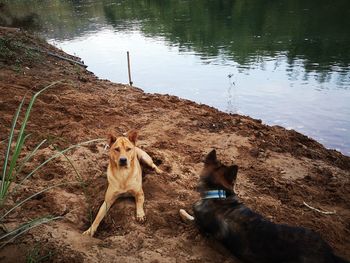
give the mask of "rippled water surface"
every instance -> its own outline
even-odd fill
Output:
[[[350,0],[329,1],[313,1],[291,0],[278,1],[220,0],[137,0],[126,1],[116,0],[64,1],[14,0],[7,2],[13,12],[19,16],[29,12],[38,13],[42,26],[40,33],[51,42],[67,52],[81,57],[97,76],[117,82],[128,83],[126,56],[126,51],[130,51],[133,83],[148,92],[168,93],[213,106],[223,111],[243,114],[258,118],[271,125],[280,125],[290,129],[294,129],[314,138],[329,148],[335,148],[350,156]]]

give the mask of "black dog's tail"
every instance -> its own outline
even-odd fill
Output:
[[[342,258],[335,255],[333,255],[334,261],[336,263],[348,263],[350,262]]]

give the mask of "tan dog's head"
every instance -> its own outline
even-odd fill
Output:
[[[128,132],[127,137],[117,137],[111,134],[109,135],[109,139],[110,153],[109,153],[111,161],[113,161],[115,165],[119,168],[129,168],[131,163],[134,159],[136,156],[135,148],[137,137],[138,136],[137,132],[133,130],[133,131]]]

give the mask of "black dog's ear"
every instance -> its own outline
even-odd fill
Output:
[[[206,164],[212,164],[216,162],[217,160],[216,151],[214,148],[206,157],[205,161],[203,162]]]
[[[111,133],[108,135],[108,142],[110,147],[113,145],[117,138],[116,137],[116,136]]]
[[[237,165],[234,165],[227,167],[227,171],[226,169],[224,176],[227,182],[231,185],[233,185],[236,179],[238,170],[238,166]]]

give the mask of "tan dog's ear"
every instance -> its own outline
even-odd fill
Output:
[[[113,145],[117,138],[116,137],[116,136],[111,133],[108,135],[108,142],[110,147]]]
[[[131,142],[135,145],[136,145],[136,141],[138,136],[138,132],[136,130],[132,130],[128,132],[128,138],[130,141]]]

